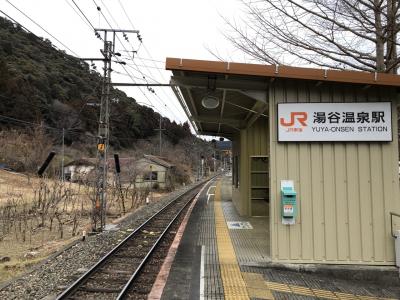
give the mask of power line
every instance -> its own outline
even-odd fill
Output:
[[[121,0],[118,0],[119,4],[128,20],[134,30],[135,27],[132,22],[123,5],[121,2]]]
[[[130,58],[135,66],[138,68],[134,69],[132,65],[131,67],[142,75],[144,80],[148,83],[146,77],[150,77],[153,81],[158,82],[156,80],[145,74],[140,70],[133,58]],[[99,7],[95,0],[92,0],[95,5],[97,9],[101,14],[109,26],[112,27],[111,23],[108,20],[102,11],[100,5]],[[157,94],[156,96],[162,103],[159,104],[164,104],[167,108],[172,114],[176,118],[179,120],[179,118],[166,104]],[[102,2],[109,14],[116,24],[118,27],[118,23],[115,20],[110,11],[105,5],[103,1]],[[118,35],[117,37],[118,41],[119,41],[125,50],[127,53],[128,51],[119,37]],[[155,94],[155,92],[152,88],[148,90]],[[127,42],[128,42],[127,38],[125,38]],[[152,102],[150,101],[153,106],[154,106]],[[138,39],[141,41],[141,38]],[[126,69],[125,67],[122,68]],[[133,48],[132,49],[134,52]]]
[[[79,16],[79,17],[85,24],[86,25],[90,28],[93,28],[90,23],[88,23],[87,19],[86,19],[82,16],[83,15],[79,13],[74,6],[72,6],[68,0],[65,0],[65,1],[68,5],[75,13],[75,14]]]
[[[25,13],[20,9],[13,4],[8,0],[5,1],[8,3],[22,14],[37,26],[43,30],[45,32],[59,43],[65,48],[67,49],[77,57],[79,57],[79,55],[75,52],[72,50],[58,39],[48,31],[39,24]]]
[[[122,0],[118,0],[119,3],[125,15],[128,20],[128,21],[131,25],[134,30],[135,27],[132,21],[126,11],[121,1]],[[142,42],[141,45],[143,44],[143,46],[148,55],[151,59],[151,60],[155,61],[149,52],[147,48]],[[167,94],[163,88],[162,91],[167,98],[170,98]],[[176,106],[174,101],[172,101],[173,104],[178,111],[180,111],[180,109]],[[157,71],[160,73],[161,77],[165,79],[160,70]],[[155,62],[153,62],[154,64],[155,66]],[[177,118],[178,120],[180,119],[178,118]]]
[[[95,32],[96,31],[94,26],[93,25],[81,9],[74,0],[71,0],[80,12],[84,18],[85,18],[88,23],[92,28]]]
[[[112,27],[112,26],[106,17],[101,10],[101,9],[100,5],[99,7],[95,0],[92,0],[96,7],[96,8],[101,14],[111,29]],[[121,62],[119,58],[114,54],[114,56],[116,59],[119,64],[120,62],[120,64],[125,71],[131,78],[131,79],[134,83],[137,82],[133,79],[133,75],[129,73],[123,64],[121,64]],[[148,101],[155,107],[151,100],[148,98],[142,90],[140,87],[139,89]],[[127,50],[126,48],[123,44],[118,35],[116,35],[116,36],[118,40],[124,48],[126,50]],[[142,79],[146,80],[144,76],[143,76],[144,78]]]

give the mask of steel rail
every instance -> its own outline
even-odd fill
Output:
[[[116,299],[120,300],[125,298],[129,292],[130,287],[131,287],[134,280],[136,279],[144,265],[147,263],[151,255],[159,244],[172,225],[181,214],[184,209],[191,203],[196,196],[194,196],[184,204],[184,205],[170,222],[159,237],[154,244],[135,271],[132,275],[127,283],[123,288],[119,294]]]
[[[86,272],[68,287],[64,292],[57,296],[56,300],[60,300],[67,299],[75,293],[90,277],[96,271],[105,264],[108,258],[109,258],[123,246],[129,240],[139,231],[146,225],[156,217],[163,212],[172,205],[178,200],[189,193],[202,184],[207,184],[202,182],[192,188],[177,196],[167,204],[145,221],[123,240],[109,252],[104,256]],[[187,202],[189,203],[192,199]]]

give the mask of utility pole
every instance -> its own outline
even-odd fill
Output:
[[[104,45],[101,51],[103,58],[99,59],[84,59],[87,60],[100,60],[104,62],[103,71],[102,91],[100,105],[100,111],[97,142],[97,155],[96,178],[96,185],[95,204],[93,210],[93,231],[97,232],[103,230],[106,220],[106,208],[107,204],[106,200],[107,186],[107,173],[108,169],[107,160],[107,155],[109,144],[109,111],[110,99],[111,77],[112,68],[111,70],[112,57],[115,56],[115,43],[116,33],[140,33],[136,30],[104,29],[95,29],[96,32],[104,32],[104,38],[103,36]],[[107,33],[112,33],[112,41],[108,41]]]
[[[204,176],[204,158],[205,157],[201,156],[201,178],[205,177]]]
[[[167,130],[162,128],[162,117],[160,113],[159,116],[160,114],[159,123],[159,128],[154,130],[159,131],[159,156],[161,156],[162,152],[162,131]]]
[[[65,146],[65,141],[64,143],[65,137],[65,131],[63,127],[62,132],[62,153],[61,170],[61,179],[63,184],[64,182],[64,162]]]
[[[215,174],[216,171],[216,152],[214,148],[213,159],[213,170]]]

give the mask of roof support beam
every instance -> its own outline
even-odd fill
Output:
[[[251,111],[249,111],[245,119],[247,122],[246,128],[248,128],[252,125],[253,125],[256,120],[262,115],[265,116],[264,112],[267,110],[268,106],[267,104],[257,101],[252,108]]]
[[[187,88],[186,86],[186,90],[188,94],[192,108],[193,108],[194,116],[195,117],[199,116],[198,115],[198,112],[196,107],[194,101],[190,88]],[[202,130],[201,124],[199,123],[198,122],[199,129]]]
[[[199,134],[198,131],[198,129],[196,125],[191,119],[190,112],[185,104],[185,102],[182,98],[182,96],[179,91],[177,87],[171,86],[171,88],[173,91],[179,102],[192,126],[196,133]]]
[[[215,84],[215,89],[222,89],[236,91],[240,90],[247,91],[264,91],[268,88],[268,84],[266,80],[264,80],[257,82],[252,81],[248,80],[228,79],[221,79],[217,78]],[[172,76],[171,79],[170,84],[173,85],[183,86],[189,88],[193,87],[202,88],[207,88],[208,84],[208,78],[191,77],[177,76]]]
[[[225,104],[226,94],[227,92],[224,88],[223,92],[223,96],[221,102],[220,118],[219,119],[220,122],[218,126],[218,133],[220,132],[221,122],[221,118],[222,120]]]
[[[220,118],[219,121],[216,117],[210,116],[200,116],[196,117],[192,117],[193,120],[199,122],[207,123],[212,124],[224,124],[238,129],[240,128],[244,128],[246,124],[243,120],[234,119],[224,118]]]
[[[262,109],[257,113],[252,116],[249,120],[247,124],[247,128],[251,127],[258,118],[267,110],[268,106],[265,105],[263,109]]]

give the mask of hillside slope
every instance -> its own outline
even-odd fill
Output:
[[[24,123],[13,119],[47,126],[48,133],[53,136],[59,136],[62,128],[67,128],[66,135],[67,144],[86,141],[90,135],[95,136],[97,130],[98,106],[86,104],[99,103],[101,91],[101,76],[96,72],[90,69],[88,64],[82,61],[54,48],[49,40],[40,38],[4,18],[0,18],[0,129],[30,127],[29,123]],[[110,126],[111,130],[110,143],[115,148],[130,148],[137,139],[147,138],[155,134],[154,128],[158,128],[159,115],[150,108],[136,104],[135,100],[119,90],[113,88],[111,99],[119,99],[111,104],[111,119]],[[164,117],[163,124],[168,132],[167,138],[175,145],[182,138],[191,136],[188,124],[179,125]]]

